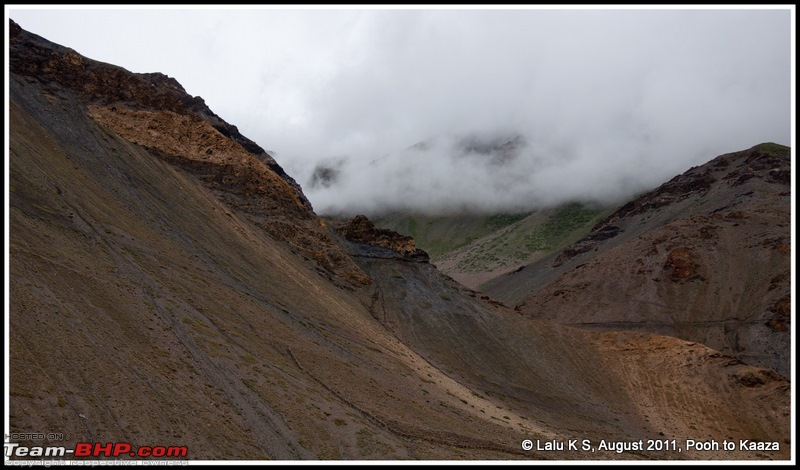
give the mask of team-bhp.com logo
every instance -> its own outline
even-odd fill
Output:
[[[142,446],[135,448],[130,444],[125,442],[109,443],[96,443],[80,442],[76,444],[74,449],[68,449],[62,446],[35,447],[28,447],[15,443],[5,442],[4,447],[4,454],[6,458],[15,457],[29,458],[34,457],[73,457],[114,458],[126,457],[137,458],[178,458],[187,457],[188,450],[186,446]]]

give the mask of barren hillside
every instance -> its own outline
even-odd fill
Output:
[[[23,446],[70,445],[76,442],[128,442],[134,445],[187,446],[189,460],[424,459],[431,460],[790,459],[790,382],[770,370],[751,366],[697,343],[644,333],[594,332],[531,318],[460,285],[438,272],[409,237],[377,229],[365,218],[328,225],[314,213],[300,188],[266,152],[208,109],[200,98],[187,95],[175,80],[160,74],[137,74],[93,60],[27,32],[12,22],[10,33],[10,411],[10,431],[63,433],[68,441],[22,440]],[[522,450],[523,439],[565,442],[572,438],[616,442],[675,438],[682,451]],[[777,442],[777,451],[696,452],[685,447],[685,439]]]
[[[723,155],[690,170],[624,206],[597,225],[583,239],[519,272],[493,279],[481,289],[530,316],[593,329],[648,331],[700,342],[746,362],[776,370],[788,377],[790,370],[791,290],[790,261],[791,239],[790,148],[774,144],[762,144],[744,151]]]

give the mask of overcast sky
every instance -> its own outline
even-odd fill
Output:
[[[792,143],[792,9],[677,10],[554,10],[550,9],[494,10],[345,9],[335,10],[163,10],[27,10],[17,7],[5,12],[25,29],[94,59],[119,65],[133,72],[162,72],[177,79],[190,94],[203,97],[211,109],[267,150],[301,184],[318,212],[374,213],[387,209],[451,211],[467,208],[486,210],[522,210],[574,200],[619,202],[720,154],[745,149],[762,142]],[[518,137],[509,158],[497,158],[497,154],[464,150],[464,140],[499,144]],[[338,179],[330,185],[311,185],[313,170],[321,164],[338,172]]]

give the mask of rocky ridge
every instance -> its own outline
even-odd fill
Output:
[[[56,93],[63,88],[79,91],[91,102],[110,107],[122,103],[135,109],[156,109],[184,115],[195,115],[210,123],[219,132],[239,144],[248,152],[257,157],[294,188],[303,202],[310,207],[299,186],[270,155],[254,142],[241,134],[237,127],[226,122],[209,108],[201,97],[188,95],[183,87],[173,78],[158,72],[134,74],[120,67],[86,58],[72,49],[55,44],[24,30],[11,19],[9,28],[10,34],[10,68],[15,74],[32,78],[46,84],[46,89]]]
[[[176,80],[159,73],[134,74],[122,68],[88,59],[70,49],[55,45],[25,31],[11,22],[11,72],[44,84],[47,94],[76,93],[90,103],[86,109],[87,115],[115,134],[133,143],[150,149],[170,163],[180,166],[197,176],[235,211],[249,218],[272,235],[287,242],[295,251],[316,262],[324,275],[342,285],[355,286],[370,283],[369,279],[331,239],[323,221],[317,217],[299,186],[266,152],[212,112],[200,97],[190,97]]]
[[[718,180],[731,189],[740,186],[753,177],[769,184],[783,185],[789,190],[790,180],[790,173],[787,149],[775,144],[762,144],[749,150],[740,158],[741,152],[718,156],[701,167],[695,167],[663,184],[655,190],[651,191],[624,205],[608,217],[593,227],[589,234],[579,241],[565,249],[553,263],[556,267],[577,255],[596,249],[599,242],[613,238],[623,232],[618,224],[621,219],[643,214],[646,215],[661,208],[687,200],[704,197]],[[728,205],[715,208],[711,214],[717,214],[730,208],[740,202],[733,202]],[[730,218],[742,218],[742,211],[732,211],[722,215]],[[728,168],[735,162],[735,168]]]
[[[409,236],[402,235],[392,230],[378,228],[365,215],[358,215],[349,221],[345,222],[339,222],[335,227],[336,231],[340,233],[346,240],[359,244],[364,244],[387,249],[401,255],[402,259],[414,260],[424,262],[428,262],[429,258],[428,254],[423,250],[416,248],[415,240]]]
[[[722,155],[684,173],[628,203],[600,222],[584,238],[530,268],[489,282],[483,288],[490,294],[528,314],[577,326],[599,329],[628,329],[669,335],[702,343],[751,364],[772,368],[787,376],[790,372],[790,210],[790,148],[766,142],[744,151]]]

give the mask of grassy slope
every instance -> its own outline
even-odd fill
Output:
[[[610,209],[593,208],[577,203],[570,203],[559,207],[536,210],[526,214],[496,214],[492,215],[432,216],[397,215],[378,218],[376,224],[413,236],[419,247],[429,252],[433,262],[440,270],[468,287],[474,288],[484,282],[542,258],[563,248],[585,235],[597,221],[609,213]]]
[[[403,214],[396,213],[373,218],[375,223],[378,227],[387,228],[411,236],[415,239],[418,247],[424,250],[435,260],[455,250],[471,243],[495,231],[525,218],[528,214],[501,214],[489,215],[471,214],[438,216]]]

